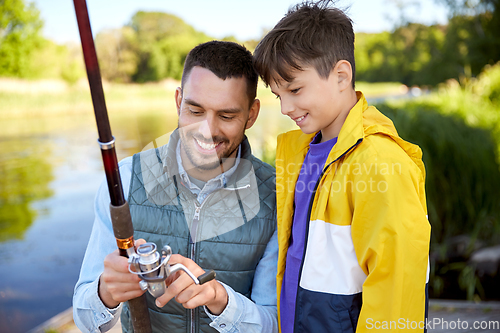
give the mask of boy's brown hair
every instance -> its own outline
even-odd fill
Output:
[[[347,60],[352,66],[352,85],[354,89],[355,75],[354,44],[354,34],[351,19],[341,10],[331,6],[336,1],[328,0],[322,0],[317,2],[305,1],[292,7],[288,12],[277,24],[260,42],[254,51],[254,63],[258,73],[268,86],[272,79],[276,82],[281,78],[288,82],[293,81],[292,70],[301,70],[306,66],[313,66],[321,77],[327,79],[331,71],[339,60]]]

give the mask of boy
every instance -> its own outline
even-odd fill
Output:
[[[306,2],[296,6],[264,37],[255,50],[254,61],[261,77],[280,100],[282,113],[292,118],[303,132],[297,130],[279,135],[276,157],[279,255],[277,280],[278,300],[278,315],[281,332],[366,332],[380,329],[424,331],[427,305],[427,290],[430,226],[427,219],[424,183],[425,171],[420,148],[401,139],[391,121],[373,107],[369,107],[362,93],[355,91],[354,35],[351,20],[340,10],[329,6],[330,0],[314,3]]]

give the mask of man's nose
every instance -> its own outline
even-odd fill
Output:
[[[201,123],[198,130],[199,132],[205,139],[210,140],[215,136],[217,135],[217,123],[216,119],[213,118],[215,117],[205,117],[207,118],[203,121]]]

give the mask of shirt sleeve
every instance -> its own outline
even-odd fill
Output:
[[[352,203],[354,208],[352,222],[352,239],[359,264],[367,276],[363,286],[363,303],[358,321],[356,332],[369,332],[386,324],[393,328],[391,331],[410,330],[423,331],[425,326],[425,292],[428,273],[428,262],[430,235],[430,226],[426,216],[425,195],[423,185],[425,176],[416,165],[407,159],[377,161],[376,157],[365,162],[367,173],[353,178]],[[357,182],[364,182],[363,186],[358,186],[356,191]]]
[[[271,238],[266,248],[264,255],[257,266],[253,282],[252,289],[251,300],[243,295],[234,291],[232,288],[222,283],[228,294],[228,304],[222,313],[218,316],[212,315],[205,306],[205,311],[212,321],[210,326],[222,333],[251,332],[278,332],[277,313],[276,278],[277,270],[278,248],[277,233],[275,232]]]
[[[99,279],[104,269],[104,258],[110,253],[117,249],[116,241],[113,233],[109,209],[110,200],[106,180],[104,180],[101,184],[96,195],[94,206],[95,212],[95,219],[88,245],[85,254],[80,273],[79,279],[75,287],[73,298],[73,315],[75,323],[82,332],[105,332],[109,330],[116,324],[121,313],[121,303],[116,309],[109,309],[102,302],[98,294]],[[128,196],[132,167],[132,156],[121,161],[119,165],[125,197],[129,197]]]

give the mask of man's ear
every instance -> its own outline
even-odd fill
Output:
[[[175,97],[177,112],[178,116],[180,115],[180,111],[182,100],[182,89],[181,87],[177,87],[175,93]]]
[[[247,129],[251,128],[257,119],[260,109],[260,101],[259,99],[255,99],[249,111],[249,117],[245,127],[245,129]]]
[[[339,90],[342,91],[350,87],[352,87],[351,83],[352,81],[352,67],[350,63],[346,60],[340,60],[336,65],[334,68],[335,73],[336,71],[336,76],[338,80]]]

